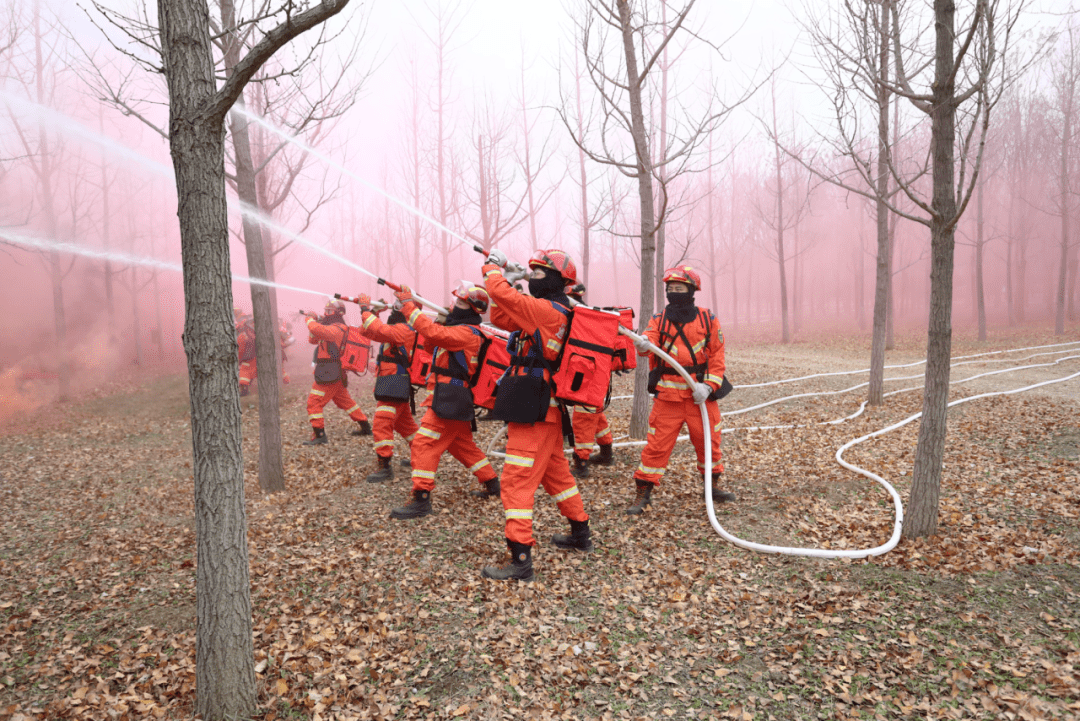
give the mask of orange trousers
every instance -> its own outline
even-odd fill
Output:
[[[352,420],[358,422],[368,420],[358,404],[354,402],[349,393],[345,384],[339,380],[331,384],[314,383],[307,399],[307,409],[310,422],[313,428],[324,428],[324,418],[323,409],[331,401],[346,412]]]
[[[239,383],[242,388],[249,386],[257,377],[257,366],[256,359],[247,360],[240,363],[239,378]]]
[[[472,425],[469,421],[448,420],[438,417],[429,407],[411,444],[412,452],[411,457],[413,489],[432,491],[435,486],[435,475],[442,454],[447,451],[467,468],[481,485],[497,476],[486,456],[473,440]]]
[[[378,401],[378,405],[374,414],[372,425],[375,451],[379,457],[388,458],[393,457],[393,440],[395,430],[411,445],[419,427],[411,413],[410,403],[406,401]]]
[[[642,452],[640,463],[634,474],[634,479],[648,481],[658,485],[666,469],[677,438],[685,422],[697,456],[697,468],[700,473],[704,474],[704,431],[700,410],[691,398],[676,401],[654,400],[649,419],[649,428],[646,445]],[[712,473],[723,473],[721,457],[721,423],[720,414],[716,401],[708,401],[706,405],[711,430]]]
[[[575,455],[582,459],[587,459],[591,453],[594,443],[606,445],[612,444],[613,440],[607,418],[603,412],[589,412],[578,406],[574,411],[572,422],[575,441]]]
[[[545,490],[556,502],[560,512],[565,517],[574,521],[588,520],[574,477],[570,473],[568,461],[564,453],[561,420],[557,418],[554,422],[543,421],[532,424],[509,423],[505,462],[501,478],[501,494],[506,522],[506,539],[530,546],[535,545],[532,529],[533,508],[535,491],[542,484]]]
[[[244,361],[240,363],[239,382],[241,387],[247,387],[258,377],[257,360],[254,358],[248,361]],[[290,381],[289,373],[283,369],[282,372],[282,379],[287,385]]]

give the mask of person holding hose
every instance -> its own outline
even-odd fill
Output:
[[[589,464],[613,465],[613,438],[607,418],[602,410],[585,406],[577,406],[574,411],[572,423],[573,427],[574,445],[573,466],[570,472],[579,480],[589,478],[591,474],[589,468]],[[586,290],[584,284],[578,283],[567,290],[567,296],[579,303],[583,303],[583,297]],[[599,445],[599,453],[590,455],[594,441]]]
[[[423,404],[428,407],[412,444],[412,500],[408,505],[391,510],[391,518],[402,520],[422,517],[432,513],[431,494],[435,486],[435,475],[442,454],[447,451],[469,469],[483,488],[469,494],[478,498],[490,498],[500,494],[500,481],[486,456],[473,439],[474,416],[473,397],[470,383],[476,372],[484,337],[479,328],[482,313],[487,311],[489,300],[486,291],[461,280],[453,293],[455,300],[444,325],[439,325],[424,315],[407,286],[402,286],[394,294],[403,304],[401,311],[408,323],[419,335],[426,347],[434,349],[428,384],[429,395]]]
[[[395,429],[411,445],[419,428],[412,414],[412,393],[409,371],[412,350],[418,346],[418,334],[406,324],[406,318],[399,309],[393,307],[385,325],[372,310],[370,296],[361,293],[356,299],[362,311],[362,331],[365,336],[381,343],[377,357],[378,369],[374,393],[377,403],[373,424],[374,446],[379,468],[365,479],[369,484],[392,480],[394,476],[392,462]]]
[[[325,432],[324,407],[331,401],[346,412],[357,425],[352,434],[359,436],[371,435],[371,428],[366,416],[358,404],[353,401],[347,389],[347,375],[341,364],[341,357],[348,334],[348,327],[344,322],[345,306],[341,301],[330,298],[326,304],[323,317],[317,319],[314,313],[304,313],[309,334],[309,343],[317,346],[314,355],[314,383],[307,399],[307,408],[313,432],[312,438],[302,445],[322,445],[328,442]]]
[[[694,293],[702,288],[700,276],[688,264],[667,269],[662,279],[666,286],[667,305],[664,311],[653,316],[644,335],[650,343],[662,349],[698,380],[691,387],[674,369],[656,356],[650,356],[649,392],[656,394],[649,418],[649,431],[638,468],[633,475],[636,488],[635,500],[625,513],[632,515],[642,514],[651,503],[651,492],[660,483],[681,428],[686,425],[697,455],[698,472],[704,474],[704,430],[698,403],[705,401],[711,430],[713,500],[721,502],[735,501],[734,494],[719,489],[717,485],[722,474],[720,413],[715,398],[722,385],[725,368],[724,339],[718,322],[712,312],[695,306]],[[642,340],[634,342],[639,355],[649,355],[649,344]]]
[[[553,535],[552,543],[561,549],[593,550],[588,516],[563,451],[563,417],[551,390],[551,365],[558,357],[567,331],[570,305],[564,289],[576,283],[576,268],[569,256],[561,250],[537,250],[529,261],[529,296],[515,290],[511,283],[520,276],[513,272],[509,280],[504,273],[508,258],[500,251],[492,250],[482,268],[487,290],[492,299],[491,324],[513,332],[508,343],[512,362],[499,384],[494,417],[508,421],[508,434],[502,484],[506,541],[512,557],[504,566],[486,566],[481,575],[490,579],[533,581],[532,548],[535,544],[532,525],[534,493],[541,484],[570,523],[570,533]]]

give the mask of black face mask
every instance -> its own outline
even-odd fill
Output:
[[[408,322],[406,318],[399,310],[392,310],[387,320],[387,324],[400,324]]]
[[[482,320],[480,315],[471,307],[465,308],[461,308],[455,305],[450,311],[445,323],[446,326],[465,325],[479,325]]]
[[[694,292],[675,292],[667,291],[666,296],[668,303],[665,313],[671,322],[680,323],[686,323],[694,319],[697,314],[697,309],[694,303]]]
[[[546,270],[545,278],[537,279],[530,278],[528,281],[530,294],[534,297],[547,299],[555,295],[563,295],[563,291],[565,284],[563,277],[560,274],[550,270]]]

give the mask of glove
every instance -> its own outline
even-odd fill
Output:
[[[395,297],[404,304],[414,300],[414,297],[410,288],[403,285],[394,293]]]
[[[504,272],[504,276],[509,283],[513,284],[524,278],[528,275],[528,271],[519,267],[515,267],[514,269],[507,270]]]
[[[399,300],[395,300],[395,301],[391,307],[392,310],[396,311],[401,312],[404,306],[403,302]]]
[[[695,383],[693,387],[693,400],[695,404],[699,404],[705,402],[711,394],[713,390],[712,387],[704,383]]]
[[[647,339],[643,337],[634,339],[634,346],[638,353],[643,355],[649,353],[651,349],[651,345]]]
[[[501,251],[497,249],[493,249],[487,256],[487,263],[496,265],[502,268],[506,267],[508,260],[505,254]]]
[[[360,308],[362,312],[366,312],[371,310],[371,301],[370,297],[366,294],[360,294],[356,297],[356,301]]]

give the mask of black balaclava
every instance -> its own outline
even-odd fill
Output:
[[[544,268],[545,277],[541,279],[529,278],[529,292],[533,297],[556,302],[568,307],[571,305],[565,293],[565,280],[561,274],[549,268]]]
[[[470,306],[466,308],[459,307],[455,304],[451,309],[445,323],[446,326],[467,325],[479,325],[482,321],[481,316]]]
[[[668,319],[675,323],[687,323],[694,319],[697,315],[697,309],[694,303],[694,299],[695,289],[691,288],[688,292],[673,292],[670,290],[666,290],[666,296],[668,303],[665,312]]]
[[[400,310],[393,309],[389,315],[387,321],[388,325],[406,323],[407,319]]]
[[[333,314],[327,314],[319,319],[320,324],[325,325],[331,325],[337,323],[344,323],[344,314],[335,313]]]

